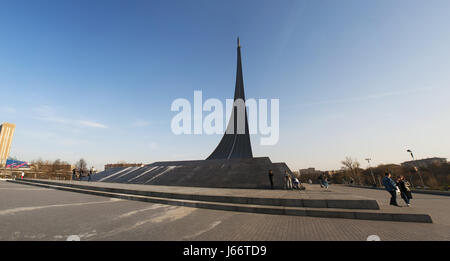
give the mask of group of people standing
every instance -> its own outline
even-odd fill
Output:
[[[304,189],[304,188],[301,184],[298,178],[294,176],[293,178],[291,175],[287,170],[285,170],[284,183],[284,189],[291,190],[295,189],[300,190]],[[269,170],[269,174],[268,172],[271,189],[274,189],[273,177],[274,175],[272,170]]]
[[[411,187],[410,183],[406,180],[404,176],[401,176],[394,180],[392,177],[391,173],[387,172],[384,177],[382,181],[383,185],[384,185],[386,190],[390,193],[391,197],[390,201],[390,205],[399,206],[397,202],[397,195],[398,193],[405,202],[408,207],[411,205],[410,201],[412,198]]]
[[[88,179],[88,181],[91,181],[91,177],[95,172],[95,171],[94,167],[91,167],[90,170],[86,170],[81,168],[74,168],[72,171],[72,180],[80,180],[81,182],[82,177],[86,176],[85,173],[87,173]]]
[[[295,189],[300,190],[301,188],[301,184],[297,177],[293,177],[289,174],[287,170],[285,172],[285,176],[284,181],[285,179],[285,184],[284,188],[288,190],[292,190]]]

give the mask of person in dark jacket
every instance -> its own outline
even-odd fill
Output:
[[[75,167],[72,171],[72,180],[75,180],[76,178],[76,169]]]
[[[410,199],[412,199],[412,195],[410,187],[410,183],[406,180],[404,176],[401,176],[398,181],[398,183],[397,183],[400,190],[402,199],[403,199],[408,207],[410,206]]]
[[[390,173],[386,173],[384,178],[382,179],[382,183],[385,187],[386,190],[390,193],[391,197],[390,201],[390,205],[399,206],[397,203],[396,199],[397,189],[397,185],[395,181],[391,179],[391,175]]]
[[[328,190],[328,179],[325,175],[322,180],[322,184],[326,190],[327,188]]]
[[[318,181],[321,188],[325,187],[324,186],[323,182],[323,178],[324,178],[322,174],[321,173],[318,177]]]
[[[272,190],[274,187],[273,181],[273,177],[274,175],[272,170],[270,169],[268,174],[269,176],[270,184]]]

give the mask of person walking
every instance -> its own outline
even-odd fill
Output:
[[[270,169],[269,168],[269,172],[268,174],[270,182],[271,189],[275,188],[274,187],[273,181],[273,177],[274,175],[272,170]]]
[[[83,176],[83,172],[84,172],[82,168],[80,168],[79,171],[79,180],[80,182]]]
[[[386,174],[385,172],[385,176],[382,180],[382,184],[386,187],[384,188],[390,193],[391,197],[390,201],[390,205],[399,206],[397,203],[396,199],[397,191],[397,186],[395,182],[391,179],[391,175],[388,171]]]
[[[328,189],[328,180],[326,176],[324,177],[323,177],[322,181],[323,179],[323,185],[326,190]]]
[[[318,178],[318,181],[321,188],[323,188],[324,187],[323,182],[323,174],[320,174]]]
[[[93,168],[92,166],[88,173],[88,182],[91,181],[91,176],[93,173]]]
[[[77,172],[75,167],[72,171],[72,180],[76,180],[76,174]]]
[[[400,190],[401,196],[402,198],[405,202],[408,207],[410,207],[410,201],[412,198],[411,188],[410,183],[406,180],[404,176],[400,176],[398,183],[397,183]]]
[[[21,177],[22,181],[24,178],[24,172],[22,170]]]

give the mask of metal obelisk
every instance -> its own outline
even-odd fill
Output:
[[[245,132],[243,133],[238,131],[239,124],[238,119],[239,119],[238,112],[240,111],[235,105],[233,108],[231,117],[227,127],[227,131],[214,151],[207,159],[223,159],[246,158],[253,158],[249,132],[247,114],[245,105],[241,111],[243,111],[245,119]],[[241,48],[238,36],[237,57],[237,62],[236,83],[235,88],[234,101],[241,100],[245,102],[244,86],[243,79],[241,56]],[[232,129],[231,133],[228,131]]]

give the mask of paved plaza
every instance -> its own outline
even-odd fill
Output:
[[[248,240],[252,241],[265,240],[366,240],[369,235],[377,235],[383,240],[450,240],[450,197],[424,194],[414,194],[413,207],[394,209],[398,212],[413,212],[430,214],[434,224],[401,222],[354,220],[259,214],[191,208],[157,204],[96,196],[0,181],[0,194],[3,199],[0,203],[0,240],[65,240],[72,235],[77,235],[83,240]],[[345,197],[377,200],[382,210],[393,210],[388,204],[387,192],[377,190],[354,188],[337,185],[331,186],[329,191],[320,190],[317,185],[307,186],[309,193],[296,191],[238,190],[243,195],[253,193],[259,197],[267,196],[300,197]],[[194,192],[200,193],[204,189],[196,188],[185,188]],[[172,188],[179,193],[183,188]],[[158,187],[163,190],[171,187]]]

